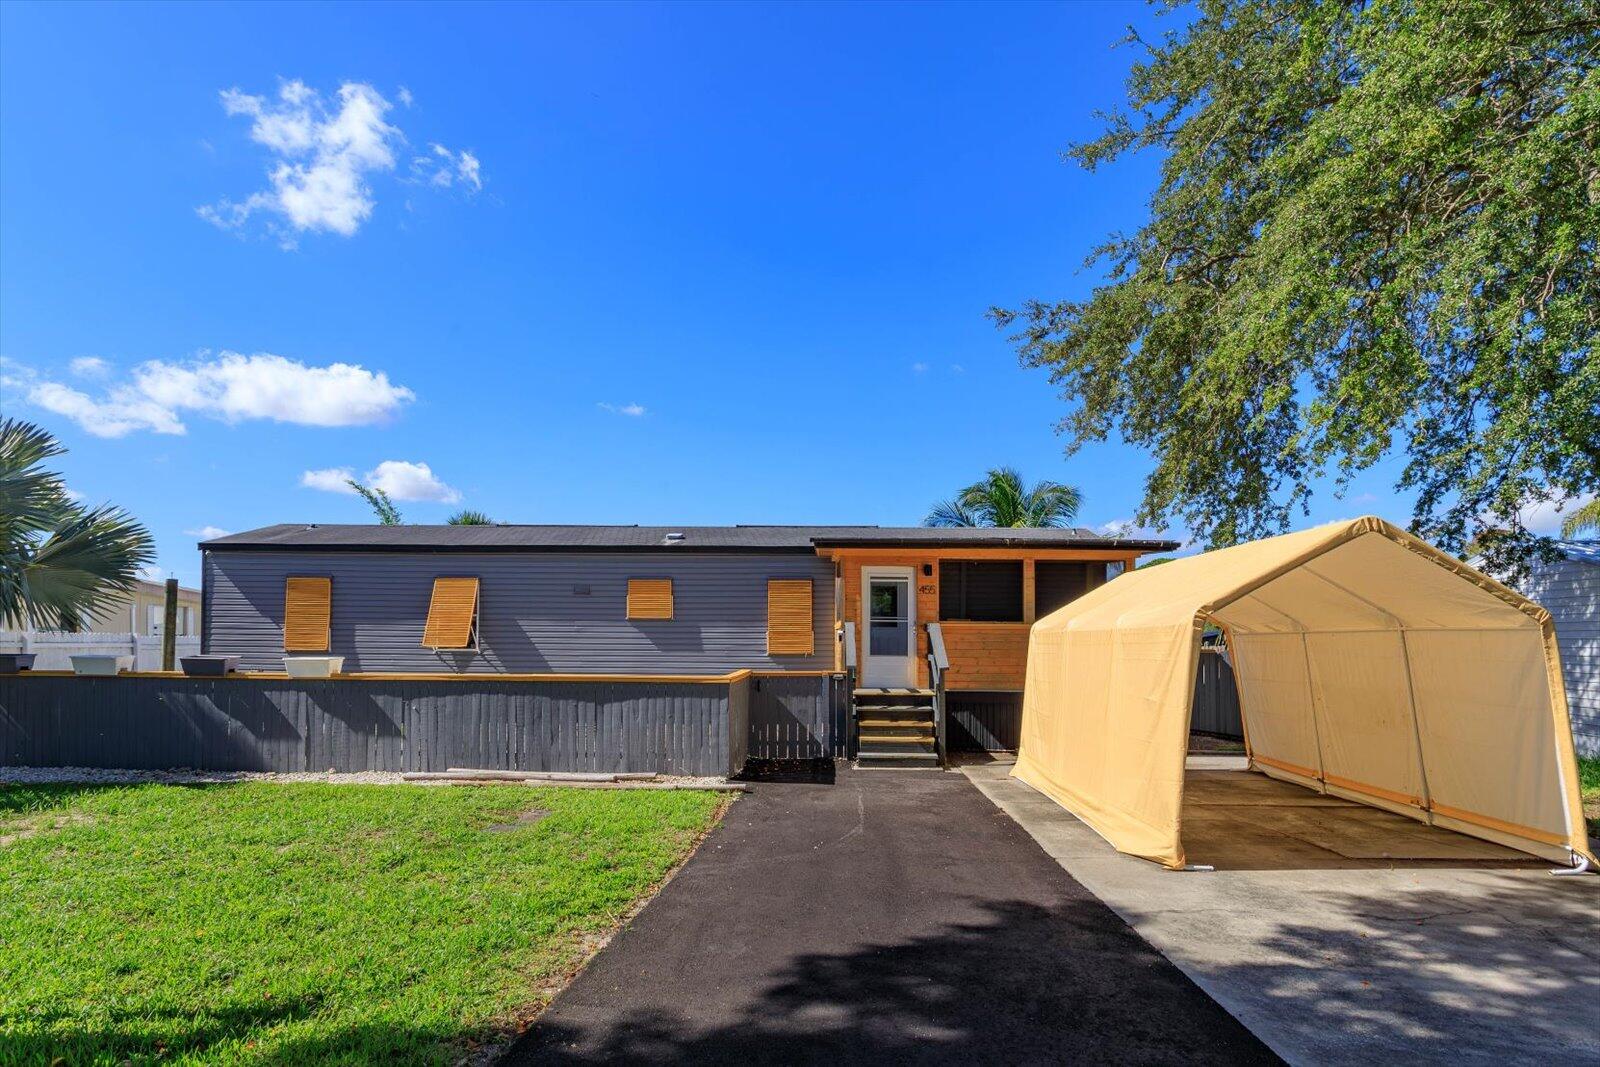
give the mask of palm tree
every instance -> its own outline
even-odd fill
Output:
[[[447,518],[447,525],[494,525],[494,521],[483,512],[471,509],[464,509]]]
[[[1563,538],[1574,539],[1584,534],[1600,534],[1600,497],[1596,497],[1577,508],[1563,520],[1561,530]]]
[[[954,499],[937,503],[923,522],[926,527],[1066,527],[1075,519],[1082,502],[1082,493],[1077,487],[1043,480],[1028,488],[1014,468],[1004,467],[989,470],[984,479],[961,490]]]
[[[393,526],[402,525],[401,514],[385,490],[377,487],[369,487],[352,478],[346,480],[347,484],[372,507],[381,525]]]
[[[86,508],[71,501],[59,475],[44,469],[40,464],[67,451],[50,433],[30,423],[8,418],[0,422],[0,627],[78,630],[115,599],[134,590],[141,569],[155,560],[154,543],[148,531],[125,511],[109,504]]]

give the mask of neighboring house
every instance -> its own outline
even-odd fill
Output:
[[[1518,590],[1550,611],[1556,628],[1576,749],[1583,755],[1600,756],[1600,540],[1555,542],[1562,558],[1552,562],[1535,564],[1529,577],[1520,585]]]
[[[164,619],[165,589],[163,582],[140,580],[132,592],[121,596],[93,617],[86,632],[128,634],[144,637],[160,636]],[[201,591],[179,586],[176,636],[198,636],[201,628]]]
[[[763,675],[827,676],[855,669],[858,687],[891,691],[856,699],[863,754],[879,739],[893,755],[925,755],[922,706],[932,700],[929,652],[940,641],[949,656],[945,676],[950,745],[1011,749],[1018,737],[1029,625],[1150,551],[1173,551],[1174,542],[1103,537],[1082,529],[963,529],[765,526],[699,527],[577,526],[365,526],[293,524],[270,527],[203,542],[202,639],[206,652],[239,654],[243,670],[279,671],[286,651],[343,656],[346,673],[704,675],[749,669]],[[862,699],[878,699],[879,710],[862,712]],[[853,649],[842,646],[847,627],[856,635]]]

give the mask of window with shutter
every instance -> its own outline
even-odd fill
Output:
[[[286,581],[284,613],[284,649],[290,652],[327,652],[330,646],[331,614],[331,577],[288,577]]]
[[[814,654],[813,595],[812,582],[808,579],[774,579],[768,581],[768,655],[810,656]]]
[[[627,590],[627,618],[631,620],[671,620],[673,616],[673,588],[671,579],[629,579]]]
[[[434,581],[431,599],[422,639],[422,646],[435,649],[475,649],[477,642],[477,616],[479,593],[479,579],[475,577],[437,577]]]

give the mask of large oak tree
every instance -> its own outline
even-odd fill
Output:
[[[1128,109],[1108,117],[1102,136],[1070,148],[1068,157],[1091,169],[1141,149],[1163,153],[1161,179],[1138,231],[1111,236],[1090,258],[1107,272],[1088,300],[1036,301],[992,314],[1016,333],[1025,362],[1047,368],[1068,402],[1068,450],[1115,433],[1152,451],[1158,463],[1145,488],[1141,522],[1183,522],[1213,546],[1283,530],[1304,509],[1315,480],[1331,473],[1340,484],[1396,449],[1406,458],[1398,488],[1415,491],[1414,532],[1454,550],[1475,538],[1494,566],[1515,571],[1539,545],[1518,514],[1529,503],[1578,499],[1600,487],[1600,263],[1600,3],[1596,0],[1347,2],[1206,0],[1157,42],[1131,67]]]

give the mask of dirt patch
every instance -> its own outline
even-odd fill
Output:
[[[0,848],[7,847],[18,841],[45,834],[57,832],[70,826],[89,825],[95,821],[91,816],[81,813],[70,812],[65,814],[50,813],[32,815],[0,826]]]
[[[485,826],[486,832],[503,833],[512,831],[535,824],[552,814],[548,809],[534,808],[519,814],[513,821]]]

